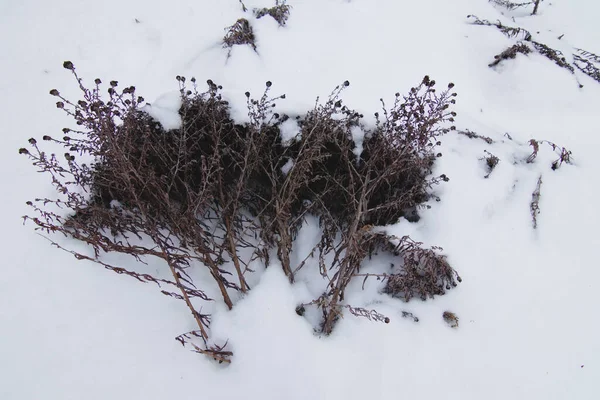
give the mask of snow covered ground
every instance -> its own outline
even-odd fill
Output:
[[[2,153],[2,269],[0,275],[0,399],[316,399],[600,399],[600,304],[599,233],[600,84],[580,73],[575,77],[538,54],[520,55],[492,69],[487,66],[497,54],[516,42],[494,28],[467,24],[467,14],[530,30],[536,40],[567,52],[575,46],[600,54],[599,3],[582,0],[543,1],[538,16],[505,12],[484,0],[289,0],[293,8],[286,28],[279,28],[272,18],[250,19],[257,36],[258,54],[246,47],[234,47],[230,59],[220,45],[224,27],[245,16],[237,0],[105,1],[72,0],[50,1],[0,1],[0,35],[2,42],[0,93],[3,138]],[[175,75],[211,79],[222,86],[237,116],[245,113],[245,91],[260,94],[267,79],[273,81],[273,92],[288,95],[278,106],[285,112],[303,112],[347,78],[352,83],[344,95],[344,102],[370,115],[379,109],[379,98],[392,99],[395,92],[405,93],[426,74],[442,84],[453,82],[459,95],[457,126],[494,139],[494,144],[452,133],[444,137],[437,169],[451,180],[435,189],[442,201],[432,202],[418,223],[401,222],[389,230],[442,248],[463,279],[459,287],[433,300],[404,303],[381,295],[367,300],[357,291],[355,301],[379,301],[375,308],[392,319],[387,325],[346,316],[328,339],[315,336],[310,325],[293,312],[297,303],[311,300],[310,285],[300,282],[290,288],[281,270],[268,268],[250,294],[231,311],[214,315],[213,334],[229,341],[235,354],[234,363],[224,368],[182,347],[173,337],[195,328],[184,303],[161,295],[156,288],[87,264],[54,249],[20,220],[26,200],[52,194],[53,188],[17,151],[29,137],[55,133],[70,123],[55,107],[48,90],[55,87],[70,98],[78,91],[61,62],[71,59],[84,79],[120,80],[151,101],[177,89]],[[525,164],[529,138],[550,140],[573,151],[573,163],[552,172],[553,151],[543,146],[535,163]],[[538,176],[543,175],[537,231],[532,228],[529,206]],[[501,158],[490,177],[485,180],[484,149]],[[441,318],[446,309],[457,314],[461,326],[451,330]],[[246,0],[248,8],[273,4],[266,0]],[[401,317],[402,310],[418,315],[419,323]]]

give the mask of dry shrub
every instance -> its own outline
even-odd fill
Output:
[[[542,176],[540,175],[537,181],[536,186],[532,194],[532,199],[530,205],[530,211],[532,218],[532,223],[533,229],[537,229],[537,217],[540,213],[539,202],[541,195]]]
[[[518,27],[517,28],[503,25],[500,21],[494,22],[489,21],[484,19],[483,20],[474,15],[468,15],[466,19],[469,19],[470,23],[474,25],[487,26],[491,26],[495,27],[499,30],[505,35],[510,38],[515,38],[521,40],[529,41],[533,38],[530,32],[522,28]]]
[[[163,294],[185,301],[198,327],[176,339],[219,361],[228,362],[232,354],[224,345],[210,341],[210,314],[199,312],[199,305],[219,299],[230,309],[235,305],[231,293],[250,291],[247,277],[255,260],[268,265],[274,252],[291,283],[300,269],[309,265],[319,269],[328,286],[324,294],[312,303],[323,311],[322,331],[329,335],[343,310],[375,321],[390,321],[384,315],[343,303],[346,286],[360,274],[361,262],[376,252],[387,252],[398,259],[393,273],[387,275],[386,293],[406,299],[439,296],[461,280],[436,248],[425,249],[407,237],[400,239],[372,230],[373,225],[393,224],[408,210],[428,200],[430,187],[448,178],[444,175],[431,177],[439,137],[453,129],[454,113],[448,109],[455,101],[451,87],[436,93],[435,82],[426,77],[404,97],[397,93],[393,106],[378,114],[375,128],[367,128],[361,121],[364,116],[342,104],[341,94],[350,82],[338,86],[323,104],[317,102],[316,107],[297,119],[300,131],[292,143],[283,143],[279,126],[290,118],[273,112],[276,102],[286,96],[270,96],[271,82],[267,82],[263,96],[256,100],[246,93],[250,123],[238,124],[230,118],[228,103],[221,97],[221,87],[208,79],[208,91],[199,92],[194,78],[177,77],[180,90],[182,127],[167,131],[140,108],[145,99],[136,95],[134,86],[119,90],[117,81],[111,81],[106,100],[99,80],[88,90],[71,62],[65,62],[81,89],[83,99],[73,103],[54,89],[49,93],[58,98],[57,106],[74,119],[78,129],[65,128],[61,139],[44,135],[43,139],[65,150],[64,158],[40,148],[36,139],[30,139],[31,149],[18,150],[30,158],[38,170],[50,175],[59,197],[28,202],[36,215],[23,217],[47,234],[57,233],[87,243],[94,252],[93,256],[71,251],[51,239],[54,244],[81,259],[94,261],[113,271],[159,285]],[[308,214],[318,217],[323,231],[319,243],[300,265],[290,265],[294,241]],[[143,263],[154,257],[163,261],[171,278],[123,269],[102,261],[105,253],[128,254]],[[354,140],[357,128],[365,134],[361,152]],[[196,269],[203,269],[210,278],[197,283],[194,279]]]
[[[436,93],[435,82],[426,76],[418,86],[412,88],[405,97],[397,93],[392,107],[388,109],[383,102],[383,115],[376,114],[377,124],[371,131],[361,124],[362,115],[342,104],[340,93],[350,83],[346,82],[335,90],[323,106],[317,106],[302,123],[303,133],[326,152],[313,155],[315,172],[314,180],[307,183],[304,197],[309,200],[312,213],[318,216],[323,230],[323,236],[318,246],[320,272],[330,282],[323,301],[319,302],[324,314],[322,331],[329,335],[338,318],[347,285],[356,277],[365,258],[378,251],[389,252],[400,258],[401,271],[387,278],[403,283],[406,288],[413,283],[415,287],[405,290],[407,301],[416,293],[422,298],[444,293],[445,287],[453,287],[455,271],[446,264],[442,256],[432,250],[419,252],[420,244],[404,242],[399,247],[391,245],[395,237],[372,232],[372,226],[393,224],[409,209],[429,199],[428,189],[439,182],[449,180],[445,175],[429,178],[436,155],[435,150],[440,136],[455,128],[444,123],[452,123],[456,114],[448,109],[455,101],[451,83],[446,90]],[[362,152],[357,152],[352,129],[362,129],[365,133]],[[417,277],[425,271],[432,274],[421,280]],[[326,256],[333,256],[333,261],[326,266]]]
[[[491,144],[495,142],[489,137],[483,136],[476,133],[468,129],[464,130],[456,131],[458,134],[463,135],[471,139],[480,139],[484,141],[489,144]]]

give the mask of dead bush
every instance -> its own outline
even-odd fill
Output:
[[[389,253],[398,259],[394,270],[387,276],[386,292],[408,300],[415,296],[423,299],[442,294],[461,280],[437,248],[425,249],[407,237],[399,239],[373,230],[373,225],[393,224],[409,209],[419,207],[430,197],[429,188],[449,178],[431,175],[439,137],[453,129],[454,113],[448,108],[456,102],[451,83],[446,89],[436,93],[435,82],[427,76],[404,97],[397,93],[393,105],[376,115],[376,127],[369,128],[362,123],[363,115],[342,104],[341,94],[350,84],[346,81],[335,89],[324,103],[317,102],[314,109],[297,118],[300,131],[292,143],[283,143],[280,127],[290,117],[273,112],[277,102],[286,96],[271,96],[271,81],[258,100],[246,93],[250,123],[238,124],[230,117],[228,103],[221,96],[221,87],[208,79],[206,91],[199,91],[196,80],[179,76],[181,127],[167,131],[140,108],[144,102],[132,86],[120,90],[118,82],[112,80],[105,95],[99,78],[89,90],[70,62],[64,62],[78,83],[83,99],[72,102],[54,89],[49,93],[58,98],[57,107],[74,119],[77,129],[65,128],[61,137],[43,136],[49,148],[62,148],[63,156],[43,148],[33,137],[19,152],[29,157],[38,171],[48,174],[57,192],[57,199],[43,198],[28,202],[35,215],[23,217],[48,235],[57,233],[88,244],[94,255],[71,251],[50,237],[51,243],[81,259],[97,262],[109,270],[161,286],[161,293],[184,301],[196,322],[197,330],[176,337],[182,343],[221,362],[228,362],[232,354],[223,343],[214,343],[210,336],[210,313],[198,311],[210,302],[220,300],[230,309],[234,306],[233,293],[251,290],[246,279],[256,260],[268,265],[274,251],[291,283],[299,270],[309,265],[318,268],[328,287],[322,296],[310,304],[323,310],[322,332],[329,334],[343,311],[377,321],[390,321],[379,313],[344,303],[344,292],[349,283],[360,274],[361,262],[377,252]],[[308,214],[318,217],[323,231],[318,246],[298,265],[291,265],[292,246]],[[169,277],[150,271],[137,272],[104,262],[105,253],[127,254],[143,264],[153,257],[163,261]],[[199,268],[212,278],[198,282],[193,278]],[[355,140],[359,132],[365,135],[360,148]]]

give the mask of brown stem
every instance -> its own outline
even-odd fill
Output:
[[[245,279],[242,272],[239,260],[236,249],[235,241],[233,236],[235,232],[232,230],[230,216],[225,217],[225,221],[227,232],[226,232],[229,248],[229,252],[234,264],[239,279],[241,291],[245,294],[249,288]]]
[[[326,335],[330,335],[332,331],[337,318],[338,313],[336,308],[338,304],[339,299],[340,289],[336,288],[334,292],[331,300],[327,306],[327,315],[323,325],[323,333]]]
[[[535,0],[535,3],[534,8],[532,14],[532,15],[536,15],[537,11],[539,6],[540,0]]]
[[[278,222],[279,228],[279,235],[280,237],[278,249],[278,256],[282,264],[282,267],[285,274],[289,279],[292,284],[294,281],[294,277],[291,269],[290,260],[290,255],[292,246],[287,224],[280,219]]]
[[[209,267],[211,274],[217,283],[225,303],[230,311],[234,307],[230,297],[227,292],[226,288],[223,282],[222,277],[214,261],[210,257],[206,256],[204,260],[205,264]]]
[[[156,243],[158,243],[162,251],[163,257],[162,257],[168,264],[177,286],[180,290],[186,304],[190,310],[198,326],[202,336],[205,341],[208,339],[208,335],[199,317],[198,313],[193,306],[189,297],[186,290],[181,282],[180,275],[177,271],[163,244],[159,240],[155,240]]]

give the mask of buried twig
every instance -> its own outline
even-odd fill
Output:
[[[537,181],[536,187],[532,194],[532,200],[530,204],[530,210],[532,218],[533,229],[537,229],[537,215],[540,213],[539,202],[541,194],[542,176],[541,174]]]
[[[191,331],[178,336],[174,338],[184,346],[187,344],[191,345],[197,353],[203,354],[219,362],[220,364],[224,362],[227,363],[231,363],[231,357],[233,356],[233,352],[224,350],[228,343],[228,342],[220,346],[216,345],[209,347],[208,346],[202,334],[197,331]],[[207,347],[208,348],[204,349],[192,342],[193,337],[202,338]]]
[[[489,137],[483,136],[476,133],[468,129],[464,129],[466,130],[455,131],[459,134],[466,136],[471,139],[480,139],[484,141],[489,144],[492,144],[494,141]]]

